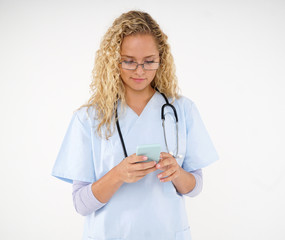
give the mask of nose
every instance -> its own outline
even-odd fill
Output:
[[[143,65],[142,64],[138,64],[137,69],[134,71],[139,75],[140,75],[144,73],[146,71],[143,69]]]

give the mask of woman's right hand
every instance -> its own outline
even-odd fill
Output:
[[[117,172],[119,177],[123,182],[130,183],[136,182],[141,179],[148,174],[157,170],[155,161],[147,162],[140,162],[147,160],[147,156],[138,156],[135,154],[133,154],[128,157],[122,160],[116,167]]]

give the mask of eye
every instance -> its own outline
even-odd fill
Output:
[[[127,60],[123,61],[125,64],[131,64],[135,63],[135,62],[131,60],[132,61],[125,61]]]
[[[146,64],[150,64],[155,62],[154,61],[145,61]]]

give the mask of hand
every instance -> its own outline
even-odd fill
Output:
[[[133,154],[121,161],[116,167],[117,172],[119,176],[119,177],[123,182],[130,183],[136,182],[141,179],[146,175],[157,170],[155,166],[156,162],[155,161],[138,163],[138,162],[147,160],[147,156],[138,156],[135,154]]]
[[[156,166],[156,168],[161,170],[165,172],[158,174],[158,178],[159,178],[161,182],[166,182],[171,181],[178,177],[179,176],[181,172],[181,168],[174,157],[171,154],[163,152],[160,155],[160,160]]]

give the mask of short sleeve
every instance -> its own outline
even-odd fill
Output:
[[[63,140],[52,171],[52,175],[66,182],[71,183],[75,180],[87,182],[95,182],[95,176],[92,152],[91,129],[87,118],[84,114],[84,108],[79,110],[78,110],[73,114],[66,133]]]
[[[203,168],[209,165],[219,159],[219,157],[213,144],[211,140],[207,130],[202,120],[199,112],[194,102],[188,100],[185,105],[185,116],[187,132],[186,141],[186,153],[185,158],[182,165],[183,169],[187,171],[192,171]]]

